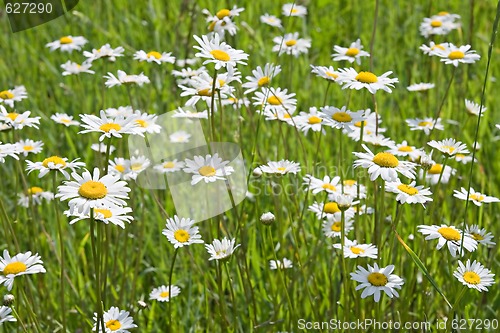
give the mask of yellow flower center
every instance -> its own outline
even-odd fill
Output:
[[[6,100],[6,99],[10,99],[14,98],[14,94],[9,91],[1,91],[0,94],[0,98]]]
[[[141,119],[139,119],[135,121],[139,126],[144,128],[147,127],[147,122]]]
[[[125,166],[121,164],[117,164],[119,165],[115,165],[115,169],[121,173],[123,173],[125,170]]]
[[[463,59],[465,55],[463,52],[456,50],[449,53],[448,58],[452,60]]]
[[[365,72],[361,71],[355,78],[356,80],[363,83],[376,83],[378,80],[377,76],[370,72]]]
[[[442,22],[438,20],[435,20],[431,21],[431,26],[435,28],[440,27],[442,26]]]
[[[350,180],[344,180],[343,183],[345,186],[354,186],[356,184],[356,180],[348,179]]]
[[[278,167],[277,170],[281,172],[285,172],[286,170],[286,168],[284,167]]]
[[[397,167],[399,165],[399,161],[393,154],[385,152],[380,152],[375,155],[373,159],[373,162],[378,165],[382,167],[386,167],[393,168]]]
[[[112,212],[108,209],[99,209],[95,208],[94,211],[94,215],[97,215],[99,213],[101,214],[107,219],[112,217]]]
[[[12,113],[7,113],[7,117],[11,119],[13,121],[17,120],[16,119],[19,115],[19,114],[14,112]]]
[[[169,292],[167,291],[162,292],[160,293],[160,297],[165,298],[169,297]]]
[[[325,204],[323,211],[326,213],[332,214],[336,213],[341,212],[339,208],[337,203],[335,202],[329,202]]]
[[[326,71],[325,74],[330,77],[334,79],[337,79],[338,78],[338,74],[332,72]]]
[[[481,235],[477,233],[471,233],[472,237],[477,241],[481,241],[484,240],[484,237]]]
[[[24,263],[17,261],[16,262],[12,262],[6,265],[3,270],[3,275],[6,276],[10,274],[16,274],[27,271],[27,267]]]
[[[354,122],[354,126],[361,128],[361,126],[366,127],[367,123],[367,121],[359,121],[355,123]]]
[[[270,81],[270,78],[268,76],[264,76],[260,78],[257,83],[258,83],[259,88],[260,87],[268,85]]]
[[[47,168],[49,167],[49,163],[51,162],[55,164],[56,165],[61,165],[64,167],[66,166],[66,162],[61,158],[57,156],[52,156],[43,160],[42,165]]]
[[[293,14],[294,14],[298,13],[298,9],[294,8],[291,10],[292,15]]]
[[[475,285],[480,283],[481,281],[481,280],[480,276],[476,273],[472,271],[468,271],[464,273],[463,276],[464,281],[470,284],[474,284]]]
[[[296,45],[297,41],[293,39],[286,41],[285,44],[286,46],[291,47],[295,45]]]
[[[64,36],[66,37],[61,37],[59,41],[60,41],[60,44],[69,44],[73,42],[72,38],[68,36]]]
[[[219,10],[216,14],[217,18],[221,20],[222,19],[227,16],[230,16],[230,10],[226,9],[223,9]]]
[[[336,112],[336,113],[332,115],[332,119],[338,122],[348,122],[352,121],[352,118],[348,113],[344,112]]]
[[[106,187],[102,182],[89,180],[81,185],[78,191],[79,195],[85,198],[94,200],[97,199],[101,199],[105,197],[107,193],[108,192]]]
[[[153,57],[157,59],[160,59],[162,55],[158,52],[156,51],[152,51],[148,53],[147,52],[147,56],[148,58]]]
[[[30,196],[31,195],[43,192],[43,189],[39,187],[32,187],[27,190],[27,192]]]
[[[268,98],[267,102],[272,105],[281,105],[282,103],[282,99],[278,97],[273,95]]]
[[[137,171],[143,168],[143,164],[141,163],[135,163],[131,165],[131,169],[134,171]]]
[[[210,23],[208,27],[209,32],[210,31],[213,31],[217,22],[218,21],[214,21]]]
[[[106,325],[107,329],[108,328],[112,331],[116,331],[120,329],[121,328],[121,324],[118,320],[114,319],[111,320],[107,321],[105,325]]]
[[[461,239],[461,237],[460,233],[456,230],[450,227],[442,227],[437,230],[446,240],[451,241],[457,241]]]
[[[486,198],[482,195],[472,194],[469,196],[471,200],[480,201],[482,201]]]
[[[198,170],[198,171],[200,175],[207,177],[215,176],[216,174],[216,170],[211,166],[207,165],[202,167]]]
[[[208,89],[204,89],[198,90],[197,94],[200,96],[204,96],[208,97],[212,96],[211,89],[207,88]]]
[[[70,123],[72,120],[68,118],[62,118],[60,121],[63,123]]]
[[[428,171],[429,174],[440,174],[442,172],[443,168],[444,167],[440,164],[434,164]]]
[[[99,129],[105,132],[110,132],[111,130],[118,131],[122,128],[121,127],[119,124],[113,123],[107,123],[100,126]]]
[[[357,48],[348,48],[348,49],[345,54],[348,56],[353,57],[359,54],[360,50]]]
[[[450,13],[445,11],[441,11],[437,14],[440,16],[445,16],[449,14]]]
[[[220,50],[213,50],[209,52],[216,60],[225,61],[229,61],[230,59],[230,58],[229,54],[224,51]]]
[[[218,79],[218,82],[220,87],[224,86],[226,82],[224,82],[226,81],[222,79]]]
[[[411,186],[404,184],[402,184],[397,187],[400,191],[401,191],[407,194],[412,196],[418,194],[419,192],[417,189]]]
[[[331,230],[335,232],[340,232],[341,230],[341,222],[334,222],[331,227]]]
[[[329,183],[325,183],[327,184],[323,184],[322,187],[323,189],[327,190],[336,191],[336,187],[333,185]]]
[[[26,151],[31,151],[35,148],[34,147],[30,145],[25,145],[27,146],[23,146],[23,150]]]
[[[435,50],[437,48],[443,50],[445,50],[445,47],[443,45],[439,44],[433,46],[432,45],[431,50]]]
[[[414,149],[410,146],[402,146],[398,148],[398,151],[405,152],[412,152]]]
[[[388,283],[388,279],[384,274],[376,272],[373,272],[369,274],[367,278],[368,282],[372,284],[374,286],[384,286]]]
[[[419,126],[425,127],[429,127],[433,125],[431,122],[425,121],[421,121],[423,122],[419,122],[418,125]]]
[[[171,169],[175,167],[175,166],[174,162],[167,162],[163,164],[163,168],[167,169]]]
[[[465,158],[465,155],[463,154],[456,154],[455,157],[457,159]]]
[[[352,246],[354,247],[350,247],[351,252],[353,252],[355,254],[361,254],[365,252],[364,250],[358,247]]]
[[[442,146],[442,149],[447,151],[447,152],[451,154],[456,148],[451,146]]]
[[[176,230],[174,233],[174,238],[179,242],[184,243],[189,241],[190,237],[190,235],[186,230],[180,229],[181,230]]]
[[[322,122],[322,119],[316,116],[311,116],[310,118],[309,116],[308,123],[311,124],[317,124]]]

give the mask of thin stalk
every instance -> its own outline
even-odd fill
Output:
[[[173,275],[173,271],[175,262],[178,252],[179,248],[175,248],[169,273],[169,291],[168,318],[168,332],[171,332],[172,324],[172,308],[170,300],[171,296],[172,279]]]
[[[62,332],[66,333],[66,320],[65,293],[65,283],[64,279],[65,273],[65,256],[64,239],[61,219],[60,218],[59,204],[58,200],[54,200],[54,208],[55,212],[58,231],[59,238],[60,260],[60,288],[59,293],[61,305],[62,323]],[[57,194],[57,172],[52,173],[53,192]]]

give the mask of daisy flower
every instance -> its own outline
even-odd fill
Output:
[[[448,139],[446,139],[441,141],[437,141],[433,140],[429,142],[428,141],[428,145],[432,147],[437,149],[449,157],[453,156],[457,154],[465,154],[469,153],[469,152],[465,143],[464,145],[463,143],[452,138]]]
[[[170,142],[173,143],[188,143],[191,136],[192,135],[187,132],[182,130],[181,131],[177,131],[169,135]]]
[[[70,214],[76,211],[83,214],[87,214],[91,208],[112,207],[127,205],[124,199],[128,199],[128,193],[130,190],[125,181],[120,181],[118,177],[110,174],[100,177],[100,173],[99,168],[94,168],[93,175],[86,169],[81,176],[75,172],[71,173],[75,181],[66,181],[58,187],[58,192],[56,195],[61,201],[69,199]]]
[[[446,35],[453,30],[460,28],[460,23],[454,21],[461,16],[454,14],[449,14],[447,15],[434,15],[429,18],[424,18],[422,23],[420,24],[419,31],[423,37],[427,38],[431,35]]]
[[[3,306],[0,306],[0,326],[3,325],[4,322],[15,322],[18,320],[13,316],[11,314],[12,310],[10,307],[1,305]]]
[[[275,27],[279,28],[283,28],[282,27],[281,19],[280,19],[273,15],[268,15],[270,14],[266,13],[265,14],[260,16],[260,21],[265,24]]]
[[[427,172],[426,176],[426,180],[432,185],[434,185],[438,183],[440,176],[441,178],[441,183],[446,184],[448,183],[451,176],[455,174],[457,170],[447,165],[445,166],[443,171],[443,165],[438,163],[436,163],[432,165],[432,166]],[[442,177],[441,175],[442,172]]]
[[[107,144],[99,143],[95,143],[97,144],[92,144],[91,147],[92,150],[103,154],[107,152]],[[117,148],[112,145],[110,145],[110,153],[113,153],[116,149]]]
[[[12,108],[14,107],[14,103],[22,100],[28,98],[28,95],[26,90],[24,86],[22,84],[21,86],[17,86],[12,89],[11,89],[0,91],[0,103],[3,103],[10,106]]]
[[[153,169],[160,172],[161,173],[167,173],[174,172],[182,170],[185,166],[185,163],[176,159],[169,161],[165,161],[162,163],[153,167]]]
[[[139,128],[139,124],[135,121],[137,117],[127,117],[119,116],[115,118],[109,118],[106,114],[104,110],[100,110],[100,117],[86,114],[80,115],[83,123],[81,126],[86,129],[78,133],[86,133],[93,132],[104,133],[99,137],[99,141],[102,141],[106,138],[116,137],[121,138],[123,134],[135,134],[143,136],[142,132]]]
[[[149,133],[149,134],[160,133],[161,129],[160,125],[156,124],[158,117],[156,114],[140,113],[142,112],[138,110],[134,112],[135,119],[135,123],[139,125],[136,129],[138,132]]]
[[[364,48],[361,44],[360,39],[358,39],[354,42],[352,42],[348,48],[343,47],[336,45],[333,48],[335,53],[331,54],[333,61],[340,61],[345,60],[351,62],[352,64],[355,60],[358,65],[362,64],[361,63],[361,57],[368,57],[371,55],[367,52],[362,50]]]
[[[111,48],[110,44],[106,44],[97,49],[93,49],[92,52],[85,51],[84,50],[83,55],[88,58],[87,60],[88,62],[92,62],[98,59],[102,58],[106,58],[110,61],[112,62],[116,61],[116,58],[124,56],[124,48],[120,46],[116,48]]]
[[[205,34],[201,38],[195,35],[192,37],[198,42],[200,46],[194,46],[194,48],[200,50],[201,52],[195,54],[196,57],[205,58],[209,58],[203,62],[203,66],[209,63],[215,63],[215,69],[218,70],[223,67],[236,67],[237,64],[240,64],[247,65],[243,60],[248,60],[248,54],[247,54],[241,50],[237,50],[233,48],[225,42],[221,42],[218,34],[215,34],[211,40]]]
[[[205,110],[201,112],[197,112],[194,108],[190,107],[182,108],[180,107],[175,110],[173,116],[172,114],[172,118],[179,118],[200,119],[208,119],[208,112],[209,111]]]
[[[353,152],[354,155],[360,159],[354,161],[354,169],[360,166],[367,169],[370,176],[370,180],[373,181],[380,176],[384,181],[391,182],[399,181],[398,174],[399,172],[404,176],[411,179],[415,179],[415,173],[414,169],[417,165],[415,163],[404,161],[399,161],[393,154],[386,152],[380,152],[375,155],[369,150],[367,146],[363,144],[363,148],[368,152],[366,153]]]
[[[461,191],[455,190],[454,189],[454,194],[453,196],[461,200],[467,200],[467,195],[470,202],[471,200],[476,206],[480,206],[484,203],[487,203],[500,202],[500,199],[477,192],[471,187],[469,197],[468,195],[468,191],[464,188],[462,186]]]
[[[43,266],[43,262],[38,254],[32,255],[31,251],[20,253],[12,257],[10,255],[8,250],[3,250],[3,257],[0,257],[0,273],[0,285],[4,284],[9,292],[12,289],[15,277],[30,274],[45,273],[46,271]]]
[[[444,50],[438,49],[436,51],[436,55],[440,57],[442,62],[446,64],[451,64],[458,68],[458,63],[465,63],[469,64],[474,63],[480,59],[480,55],[476,54],[476,50],[471,50],[471,46],[467,45],[458,47],[448,42]]]
[[[33,127],[38,128],[40,117],[34,117],[30,118],[31,111],[26,111],[22,113],[12,112],[8,112],[3,105],[0,105],[0,112],[1,110],[0,118],[0,122],[4,122],[7,125],[15,129],[15,130],[19,130],[26,126],[27,127]]]
[[[238,5],[234,5],[232,9],[230,9],[224,8],[219,10],[215,15],[217,18],[221,20],[225,18],[226,17],[233,18],[231,17],[240,16],[238,15],[246,9],[239,7],[236,6]]]
[[[36,154],[40,153],[44,144],[42,141],[36,141],[28,139],[26,140],[21,140],[15,144],[17,147],[18,151],[24,155],[24,156],[28,156],[29,153]]]
[[[407,87],[407,90],[412,92],[421,91],[426,91],[434,88],[436,84],[432,83],[416,83],[418,84],[413,84]]]
[[[301,170],[300,165],[300,163],[292,162],[294,161],[285,160],[282,160],[278,161],[269,161],[267,165],[260,166],[261,171],[265,173],[272,174],[280,174],[282,175],[290,173],[296,174],[297,173]]]
[[[138,75],[129,75],[119,69],[116,76],[110,72],[103,77],[107,79],[105,83],[106,87],[110,88],[114,86],[119,86],[123,84],[136,84],[140,86],[144,84],[149,84],[150,82],[148,77],[142,73]]]
[[[400,277],[392,273],[394,269],[394,265],[379,268],[376,262],[373,267],[368,264],[368,270],[359,265],[354,273],[350,273],[351,279],[360,283],[355,289],[356,290],[364,289],[361,295],[363,299],[374,294],[374,301],[379,303],[381,291],[385,292],[385,294],[391,298],[396,297],[400,297],[396,289],[400,289],[405,282]]]
[[[65,125],[66,127],[73,126],[79,126],[80,124],[80,122],[73,120],[73,116],[68,115],[64,113],[57,113],[49,117],[56,123]]]
[[[59,49],[64,52],[68,52],[70,53],[74,50],[81,50],[82,46],[86,44],[88,41],[84,37],[80,36],[74,36],[69,35],[59,38],[61,39],[46,44],[46,47],[49,47],[51,51],[53,51],[57,49]]]
[[[124,159],[126,158],[117,157],[112,160],[109,160],[109,164],[108,171],[109,174],[119,176],[121,180],[122,179],[124,180],[129,179],[128,174],[131,173],[130,164],[130,160]]]
[[[429,226],[425,225],[421,225],[417,226],[418,231],[425,235],[426,235],[425,240],[429,240],[438,239],[438,243],[436,249],[440,249],[446,244],[451,254],[454,258],[460,250],[463,236],[463,246],[467,251],[472,252],[476,250],[477,246],[477,242],[469,233],[464,233],[460,230],[452,226],[442,224],[441,226],[435,225]]]
[[[150,300],[156,300],[162,302],[169,302],[171,298],[175,297],[179,295],[181,290],[178,286],[174,285],[168,286],[163,285],[161,286],[153,289],[150,294],[149,297]]]
[[[295,93],[287,94],[287,89],[275,88],[271,87],[270,89],[266,88],[262,88],[262,92],[258,91],[254,94],[256,95],[252,98],[255,100],[254,105],[265,107],[264,111],[271,109],[271,111],[278,109],[284,109],[288,110],[293,113],[297,102],[295,98]]]
[[[206,250],[211,256],[208,260],[219,260],[223,262],[228,261],[231,256],[234,252],[241,244],[235,245],[236,239],[229,239],[225,237],[222,240],[216,239],[213,240],[212,244],[205,244]]]
[[[315,74],[319,77],[321,77],[327,80],[328,81],[336,81],[340,73],[331,66],[328,67],[324,66],[318,66],[310,65],[311,69],[311,73]]]
[[[175,62],[175,57],[173,57],[171,52],[167,53],[168,52],[163,52],[161,53],[157,51],[151,51],[147,53],[143,50],[139,50],[134,54],[133,58],[140,61],[141,62],[145,61],[150,63],[153,62],[158,63],[156,64],[161,65],[163,63],[169,63],[174,64]]]
[[[127,174],[125,180],[131,180],[129,179],[136,180],[138,176],[138,175],[149,167],[151,163],[149,159],[144,156],[140,155],[142,156],[132,156],[129,163],[130,173]]]
[[[2,145],[0,141],[0,163],[4,163],[5,161],[5,157],[8,156],[15,158],[16,160],[20,160],[17,154],[19,154],[19,150],[17,146],[13,144],[11,144],[7,143]]]
[[[377,146],[384,147],[391,147],[395,145],[395,142],[391,139],[386,137],[382,134],[378,133],[380,134],[377,135],[373,132],[368,131],[363,138],[363,142]],[[359,141],[359,138],[358,140],[355,141]],[[379,130],[380,132],[380,127]]]
[[[232,166],[226,166],[230,161],[223,161],[219,156],[217,152],[213,156],[208,153],[205,157],[201,156],[194,156],[193,160],[187,159],[185,161],[186,166],[183,170],[184,172],[193,174],[191,182],[191,185],[195,185],[202,180],[206,183],[214,182],[217,180],[226,180],[226,176],[229,176],[234,170]]]
[[[273,52],[278,52],[278,55],[281,55],[285,53],[289,55],[292,55],[296,57],[303,53],[308,53],[308,50],[311,46],[311,40],[309,39],[299,38],[299,32],[295,32],[293,33],[288,33],[283,36],[278,36],[272,39],[275,44],[272,49]]]
[[[342,235],[342,226],[341,219],[340,215],[336,216],[328,216],[326,220],[322,225],[322,229],[326,237],[330,238],[341,237]],[[350,217],[345,219],[344,226],[344,234],[347,234],[355,228],[353,227],[354,221]]]
[[[463,164],[467,164],[473,160],[472,156],[468,156],[463,154],[455,154],[454,157],[456,161],[461,163]],[[474,161],[476,161],[478,160],[474,158]]]
[[[474,102],[467,99],[465,99],[465,104],[467,113],[471,115],[478,116],[483,116],[485,111],[487,110],[487,108],[483,106],[481,109],[481,106],[479,104],[475,103]]]
[[[130,224],[132,220],[134,220],[133,216],[125,215],[132,212],[132,209],[128,207],[111,207],[99,206],[99,208],[94,208],[94,220],[102,222],[105,224],[113,224],[125,229],[125,222]],[[63,213],[68,217],[76,217],[69,222],[69,224],[73,224],[79,221],[84,220],[90,220],[90,211],[87,213],[70,212],[69,210]]]
[[[324,135],[326,133],[324,129],[322,129],[323,119],[326,116],[322,112],[318,111],[316,107],[310,107],[308,112],[300,112],[298,116],[293,117],[293,124],[306,135],[310,129],[315,132],[321,131]]]
[[[122,117],[126,118],[132,116],[134,113],[133,107],[129,106],[120,106],[117,108],[108,108],[104,110],[107,117],[111,118]],[[136,109],[136,113],[140,113],[140,111]]]
[[[104,312],[103,316],[103,320],[106,328],[106,332],[102,332],[101,323],[98,322],[98,317],[97,313],[94,313],[94,319],[93,317],[95,323],[93,327],[92,331],[96,331],[99,333],[130,333],[129,329],[135,328],[138,326],[134,322],[128,311],[122,310],[116,307],[111,307],[108,311]]]
[[[67,61],[67,62],[59,66],[64,70],[62,73],[63,76],[74,75],[81,74],[79,73],[84,73],[95,74],[94,70],[90,70],[90,69],[92,65],[91,63],[84,62],[81,64],[75,63],[77,62]]]
[[[317,219],[321,220],[327,218],[334,218],[339,221],[340,221],[341,215],[341,211],[338,206],[338,204],[334,201],[330,201],[325,203],[321,202],[315,202],[311,205],[308,208],[308,210],[316,214]]]
[[[270,63],[266,63],[263,69],[258,65],[256,69],[252,70],[252,76],[247,76],[246,79],[248,81],[241,86],[248,89],[243,93],[245,94],[250,93],[263,87],[267,87],[275,76],[281,72],[281,65],[274,65]]]
[[[482,229],[477,225],[467,225],[465,231],[468,233],[480,244],[486,245],[488,247],[493,247],[497,244],[491,240],[495,239],[494,238],[493,234],[491,232],[487,232],[487,230],[483,228]]]
[[[35,170],[40,171],[39,176],[37,177],[41,178],[51,171],[59,171],[63,174],[66,179],[69,179],[69,175],[66,169],[71,169],[72,172],[81,167],[85,166],[85,162],[76,162],[80,159],[78,158],[70,162],[69,163],[67,158],[62,158],[58,156],[51,156],[46,158],[41,162],[33,162],[26,159],[28,174]]]
[[[341,177],[337,176],[331,178],[327,175],[322,178],[324,179],[319,179],[312,176],[313,175],[306,174],[303,178],[304,182],[303,185],[307,187],[308,190],[311,190],[314,195],[324,191],[328,193],[338,193],[338,187],[340,188],[339,182]]]
[[[432,196],[432,192],[427,188],[421,185],[419,186],[415,186],[416,182],[414,181],[409,184],[405,184],[398,181],[399,182],[391,182],[386,184],[386,191],[391,192],[397,194],[396,199],[401,204],[407,203],[411,204],[420,203],[425,209],[425,203],[434,200],[429,196]]]
[[[341,109],[331,106],[326,106],[320,108],[324,116],[325,125],[329,126],[333,128],[345,130],[347,133],[355,131],[353,128],[355,123],[360,122],[364,120],[364,110],[357,111],[353,111],[347,110],[346,106],[342,106]]]
[[[293,262],[290,260],[286,258],[281,259],[283,260],[271,260],[269,261],[269,265],[271,270],[284,269],[294,268],[293,267]]]
[[[351,68],[338,69],[340,74],[337,80],[342,85],[342,89],[347,89],[347,88],[359,90],[365,87],[370,93],[375,94],[379,90],[383,90],[389,93],[393,91],[389,88],[394,88],[394,84],[399,82],[397,78],[389,78],[393,71],[389,71],[379,76],[367,71],[362,71],[358,73],[355,69]]]
[[[388,152],[396,156],[409,157],[412,161],[418,160],[418,159],[421,155],[421,150],[420,150],[413,146],[408,145],[408,143],[405,139],[401,144],[396,144],[390,147],[390,151],[389,149]]]
[[[488,291],[488,287],[489,287],[495,283],[494,279],[494,275],[491,271],[475,260],[471,263],[469,258],[465,265],[460,261],[458,261],[459,266],[453,274],[462,284],[470,288],[476,289],[480,292],[484,291]]]
[[[444,127],[441,122],[441,118],[438,118],[437,121],[435,119],[427,117],[422,119],[418,118],[412,119],[406,119],[406,121],[411,131],[420,130],[424,131],[425,135],[429,135],[434,126],[435,131],[436,130],[444,130]]]
[[[287,3],[282,6],[282,14],[286,16],[305,17],[307,14],[307,8],[304,6],[298,5],[294,3]]]
[[[344,249],[343,253],[345,258],[352,258],[365,257],[375,259],[377,259],[378,255],[378,251],[377,247],[371,244],[358,244],[356,240],[352,241],[346,238],[345,237]],[[342,249],[342,244],[338,243],[332,246],[337,249]]]
[[[32,187],[28,188],[26,194],[25,193],[21,193],[17,196],[19,196],[18,205],[28,208],[30,204],[30,200],[35,205],[39,205],[42,203],[42,199],[49,201],[54,199],[54,195],[52,192],[44,191],[42,188],[34,186],[36,187]]]
[[[445,43],[435,44],[432,40],[429,45],[430,46],[423,44],[418,48],[426,55],[433,56],[437,56],[437,52],[440,51],[444,51],[446,46],[450,43]]]
[[[195,221],[188,218],[180,218],[176,215],[172,218],[168,218],[166,221],[166,228],[162,230],[162,234],[166,236],[169,242],[173,244],[175,248],[186,246],[196,243],[204,243],[199,234],[199,228],[194,226]]]

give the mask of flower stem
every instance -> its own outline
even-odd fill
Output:
[[[168,317],[169,318],[168,325],[168,332],[171,332],[172,321],[172,317],[171,298],[171,290],[172,284],[173,270],[178,251],[179,248],[175,248],[169,273],[169,289],[168,294],[169,292]]]
[[[59,205],[57,200],[54,200],[54,206],[59,237],[60,259],[60,300],[61,304],[62,324],[62,332],[66,333],[66,320],[65,293],[65,283],[64,279],[65,271],[65,256],[64,239],[63,234],[62,223],[60,217]],[[57,194],[57,173],[53,171],[52,175],[53,187],[53,192]]]

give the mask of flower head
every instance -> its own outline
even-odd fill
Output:
[[[104,322],[105,326],[105,332],[103,332],[100,324],[98,321],[98,317],[97,313],[94,313],[94,321],[95,323],[92,331],[96,331],[99,333],[130,333],[129,329],[135,328],[138,326],[134,322],[128,311],[122,310],[116,307],[111,307],[108,311],[104,312],[103,317]]]
[[[400,277],[392,273],[394,269],[394,265],[379,268],[376,262],[373,267],[369,265],[367,270],[361,266],[358,266],[356,272],[349,274],[351,275],[351,279],[360,283],[355,289],[356,290],[364,289],[361,295],[361,298],[366,298],[367,296],[374,295],[374,301],[379,303],[381,291],[385,292],[385,294],[391,298],[400,296],[396,290],[401,288],[404,282]]]
[[[156,300],[162,302],[169,302],[171,298],[175,297],[179,295],[181,290],[178,286],[174,285],[168,286],[163,285],[161,286],[153,289],[149,295],[149,299],[154,300]]]
[[[430,226],[424,225],[420,225],[416,228],[424,235],[426,235],[425,240],[429,240],[438,239],[438,243],[436,249],[440,249],[446,244],[452,256],[455,257],[460,250],[462,242],[463,240],[463,248],[472,253],[477,247],[477,242],[470,234],[462,232],[453,226],[442,224],[441,226],[435,225]]]
[[[392,92],[391,88],[394,88],[394,84],[399,82],[397,78],[389,78],[393,71],[389,71],[379,76],[378,76],[371,72],[365,71],[361,71],[358,73],[355,69],[351,68],[338,69],[340,73],[338,79],[337,79],[342,86],[342,90],[347,88],[359,90],[365,87],[370,93],[375,94],[379,90],[383,90],[389,93]]]
[[[494,284],[494,274],[488,269],[475,260],[471,263],[469,258],[465,265],[460,261],[458,261],[459,266],[453,274],[462,284],[472,289],[476,289],[480,292],[484,291],[488,291],[488,287]]]
[[[241,64],[245,65],[247,64],[243,61],[248,59],[248,54],[242,51],[233,48],[225,42],[221,42],[218,34],[215,34],[212,39],[205,35],[201,38],[196,35],[192,37],[198,42],[199,46],[193,46],[201,52],[195,54],[196,57],[207,58],[203,63],[203,65],[214,62],[216,71],[217,70],[223,67],[236,67],[237,64]]]
[[[59,49],[64,52],[68,52],[70,53],[74,50],[81,50],[82,46],[86,44],[88,41],[84,37],[80,36],[75,36],[67,35],[69,36],[64,36],[57,40],[46,44],[46,47],[49,47],[51,51],[53,51]]]
[[[223,161],[219,156],[217,152],[213,156],[208,153],[205,157],[201,156],[194,156],[193,160],[189,159],[186,159],[185,162],[184,172],[193,174],[192,178],[191,185],[195,185],[202,180],[206,183],[214,182],[218,180],[226,180],[226,177],[230,175],[234,172],[234,168],[226,165],[230,162],[228,161]]]
[[[0,257],[0,285],[3,284],[6,286],[8,291],[12,290],[14,279],[19,276],[30,274],[45,273],[46,271],[43,266],[43,262],[38,254],[32,255],[31,251],[20,253],[12,257],[10,255],[8,250],[3,250],[3,257]]]
[[[173,245],[177,248],[197,243],[204,243],[199,234],[199,228],[194,226],[194,220],[187,218],[180,218],[176,215],[172,218],[167,219],[166,228],[162,232]]]
[[[343,47],[336,45],[333,48],[336,53],[332,54],[333,61],[340,61],[345,60],[351,62],[352,64],[355,60],[358,65],[362,64],[361,63],[361,57],[368,57],[371,55],[367,52],[362,50],[364,48],[361,44],[360,39],[355,40],[357,41],[351,43],[349,47]]]
[[[214,239],[212,244],[205,244],[206,249],[211,256],[209,260],[214,260],[226,261],[230,258],[233,253],[241,244],[235,245],[236,239],[229,239],[225,237],[222,240]]]

